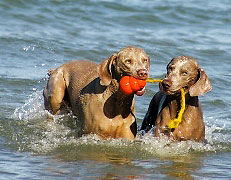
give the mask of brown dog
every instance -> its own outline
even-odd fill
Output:
[[[211,85],[209,80],[204,70],[199,67],[197,62],[194,58],[186,56],[178,56],[180,57],[173,58],[167,67],[167,73],[166,77],[160,85],[160,90],[153,98],[150,103],[149,108],[143,121],[141,129],[147,131],[156,126],[155,132],[155,136],[159,136],[160,134],[164,134],[169,136],[176,140],[188,140],[203,141],[205,137],[205,126],[203,120],[203,116],[201,106],[199,103],[198,95],[202,95],[211,90]],[[183,119],[179,126],[174,129],[168,129],[167,126],[170,120],[176,118],[178,112],[180,108],[180,88],[184,88],[185,92],[186,102],[186,107],[185,111],[183,115]]]
[[[93,62],[87,61],[77,61],[69,62],[50,72],[50,76],[47,85],[44,90],[44,98],[45,108],[54,114],[58,114],[64,104],[69,104],[73,112],[81,123],[81,134],[86,134],[91,133],[96,134],[104,138],[123,138],[132,139],[136,136],[137,130],[136,120],[135,117],[134,94],[127,96],[122,93],[119,87],[119,82],[122,77],[126,75],[133,76],[139,79],[144,79],[148,78],[149,74],[150,59],[143,49],[135,47],[129,46],[112,55],[112,56],[105,60],[99,65]],[[145,90],[142,89],[136,93],[140,95],[144,94]]]

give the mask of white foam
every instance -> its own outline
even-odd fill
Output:
[[[129,151],[141,152],[145,154],[157,156],[169,156],[184,155],[195,152],[207,152],[211,151],[213,152],[226,150],[230,148],[231,140],[229,133],[225,133],[222,131],[226,131],[226,126],[220,127],[214,124],[211,126],[206,126],[206,138],[209,143],[202,143],[191,141],[174,142],[170,140],[165,135],[158,138],[154,137],[152,132],[142,135],[140,131],[135,141],[130,141],[119,139],[102,140],[97,135],[87,135],[77,138],[77,132],[78,124],[73,128],[66,126],[67,121],[74,121],[76,117],[71,114],[55,116],[52,115],[44,109],[42,91],[36,91],[28,99],[23,106],[16,108],[12,118],[19,120],[29,124],[27,126],[35,130],[30,135],[22,132],[22,136],[25,136],[27,140],[27,145],[26,149],[29,149],[36,153],[45,153],[53,151],[60,146],[68,146],[70,145],[75,146],[81,149],[81,146],[94,146],[102,149],[107,148],[116,150],[120,149],[121,152],[128,150]],[[48,117],[53,117],[51,122]],[[211,117],[206,119],[210,121]]]
[[[47,113],[44,109],[42,93],[42,91],[35,91],[31,96],[30,94],[28,101],[27,99],[23,106],[16,108],[12,117],[13,118],[21,120],[25,120],[34,119],[36,117],[47,114]]]

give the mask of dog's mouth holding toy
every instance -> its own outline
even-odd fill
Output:
[[[133,76],[123,76],[120,81],[120,88],[125,95],[129,95],[136,94],[138,96],[142,96],[145,92],[146,79],[138,79]]]
[[[165,89],[164,87],[163,91],[164,91],[166,95],[180,95],[180,89],[176,90]]]
[[[158,79],[154,79],[150,78],[144,79],[138,79],[132,76],[123,76],[120,81],[120,88],[125,95],[137,94],[135,95],[140,96],[141,96],[146,92],[145,88],[146,84],[146,82],[153,83],[160,83],[164,80]]]
[[[181,89],[183,89],[181,88],[186,89],[186,87],[176,87],[178,88],[165,87],[162,83],[163,91],[164,91],[166,95],[180,95],[181,93]]]

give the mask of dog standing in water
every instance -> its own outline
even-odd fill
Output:
[[[203,141],[205,138],[205,126],[203,120],[203,115],[201,106],[199,102],[198,96],[202,95],[211,90],[211,84],[208,77],[203,69],[199,67],[198,62],[194,58],[186,56],[178,56],[180,57],[173,58],[167,66],[167,74],[165,79],[160,84],[160,91],[156,93],[151,101],[147,112],[142,124],[141,130],[149,131],[148,130],[155,126],[155,136],[160,136],[160,134],[164,134],[169,136],[176,140],[188,140]],[[185,95],[186,108],[183,114],[182,121],[176,128],[169,129],[167,125],[169,124],[170,120],[176,118],[177,115],[181,107],[180,98],[180,89],[184,87]]]
[[[45,108],[54,114],[58,114],[62,110],[63,104],[68,104],[73,112],[81,123],[81,134],[87,134],[91,133],[96,134],[104,138],[121,138],[134,139],[137,132],[137,125],[135,117],[135,109],[134,94],[130,95],[125,95],[121,90],[119,86],[120,79],[124,76],[134,76],[135,78],[144,80],[148,78],[149,75],[150,59],[143,49],[137,47],[129,46],[112,55],[100,64],[89,61],[75,61],[66,63],[54,70],[50,71],[50,76],[44,91],[44,98]],[[143,88],[136,92],[137,95],[143,95],[146,89]]]

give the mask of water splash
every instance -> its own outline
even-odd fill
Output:
[[[103,140],[95,135],[86,135],[81,137],[77,137],[78,131],[78,124],[76,124],[76,117],[70,113],[66,115],[52,115],[44,109],[42,91],[36,91],[28,99],[23,106],[16,108],[12,117],[12,118],[21,122],[21,132],[18,133],[19,138],[24,139],[19,149],[22,151],[30,151],[36,154],[45,154],[60,151],[73,151],[74,155],[77,152],[83,154],[90,151],[100,153],[117,153],[126,155],[129,154],[134,157],[143,157],[156,156],[165,157],[182,155],[186,155],[190,153],[216,152],[219,151],[230,151],[231,142],[229,132],[227,134],[225,124],[222,128],[215,125],[210,127],[206,125],[206,138],[209,143],[202,143],[191,141],[171,142],[166,136],[162,136],[159,138],[154,137],[152,132],[143,135],[140,131],[135,141],[131,141],[120,139],[109,139]]]
[[[43,102],[42,91],[36,91],[31,95],[30,95],[28,100],[25,102],[23,106],[16,108],[12,117],[13,118],[21,120],[28,120],[33,119],[37,117],[42,116],[48,113],[45,111],[44,110],[44,106]]]

